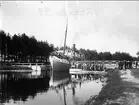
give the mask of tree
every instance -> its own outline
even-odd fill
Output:
[[[1,60],[3,60],[5,64],[5,59],[6,53],[5,55],[6,51],[6,34],[2,29],[0,32],[0,43],[1,41],[0,46],[0,50],[2,59]],[[2,62],[3,61],[1,61],[1,62]]]
[[[29,37],[24,33],[20,35],[19,33],[18,35],[14,34],[11,38],[11,35],[8,33],[7,35],[4,31],[0,31],[0,42],[1,40],[0,47],[0,52],[5,63],[5,59],[9,58],[8,59],[9,61],[20,62],[36,62],[38,61],[43,62],[47,61],[47,59],[52,51],[54,50],[54,46],[52,44],[50,45],[46,42],[48,41],[37,41],[37,39],[33,36]]]

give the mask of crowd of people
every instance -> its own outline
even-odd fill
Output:
[[[124,69],[126,69],[124,70],[129,69],[133,68],[133,62],[131,61],[120,61],[118,64],[118,66],[120,70]],[[137,68],[138,64],[138,62],[135,62],[135,68]]]
[[[72,68],[85,70],[96,71],[103,71],[104,69],[104,65],[102,64],[98,64],[84,63],[75,63],[77,64],[73,64],[72,67]]]
[[[95,63],[86,63],[88,62],[81,63],[75,62],[77,63],[73,63],[71,68],[80,69],[84,70],[97,71],[102,71],[107,68],[105,64],[103,63],[99,64]],[[117,65],[117,66],[120,70],[125,69],[129,69],[133,68],[133,62],[131,61],[120,61],[116,63],[115,66]],[[135,68],[139,67],[138,66],[138,62],[134,62]],[[106,64],[109,65],[111,64]]]

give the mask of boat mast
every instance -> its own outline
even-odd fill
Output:
[[[65,33],[64,45],[64,49],[63,54],[65,54],[66,44],[67,33],[68,25],[68,19],[67,17],[67,21]]]
[[[66,25],[65,36],[64,43],[64,47],[63,54],[65,54],[66,46],[67,33],[68,27],[68,22],[67,9],[67,2],[65,0],[65,15],[67,20]]]

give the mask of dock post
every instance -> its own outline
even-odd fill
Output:
[[[36,71],[37,69],[37,62],[36,64]]]
[[[32,68],[31,62],[30,64],[30,68]]]

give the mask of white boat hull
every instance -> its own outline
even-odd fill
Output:
[[[69,61],[68,61],[65,59],[61,59],[55,56],[51,56],[49,57],[52,68],[53,71],[57,71],[61,72],[59,71],[65,72],[69,72],[70,66],[71,66]]]

